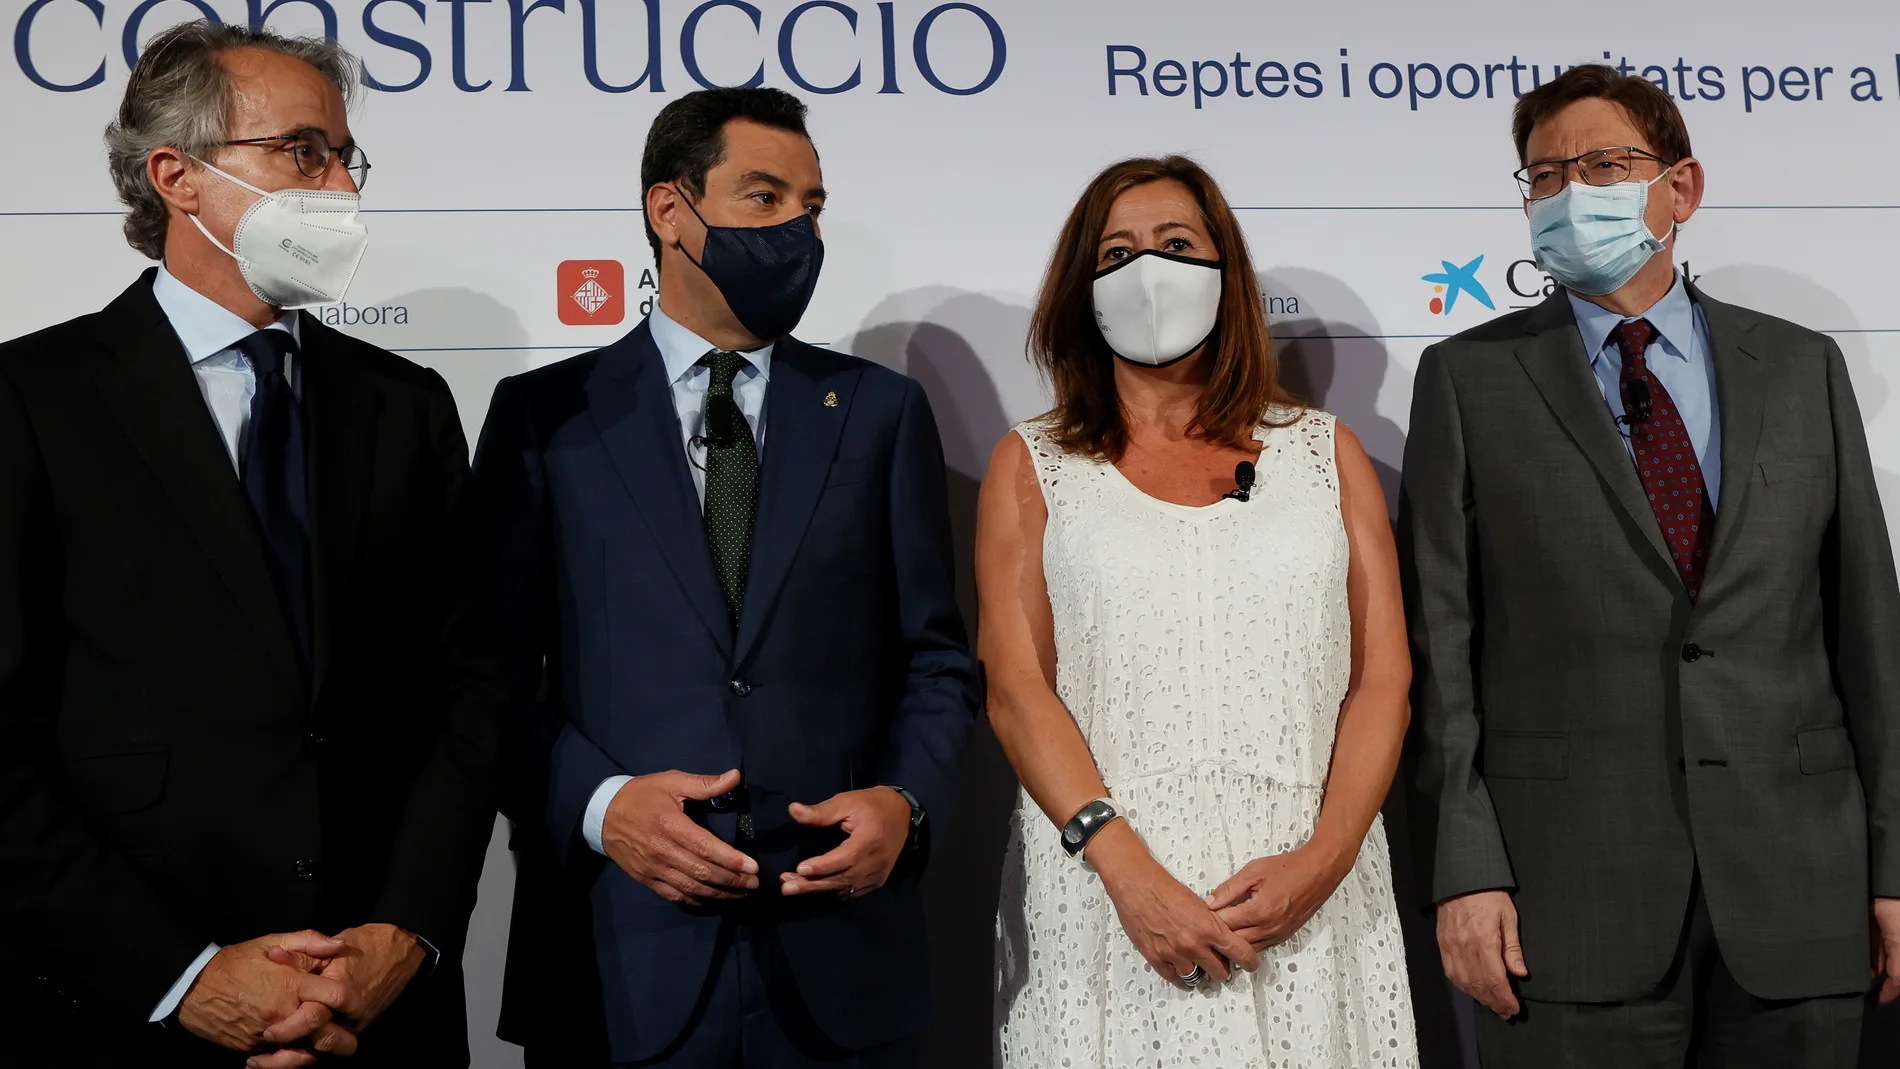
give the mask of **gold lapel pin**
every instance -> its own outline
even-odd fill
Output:
[[[825,407],[834,408],[838,406],[838,397],[835,391],[828,391],[825,395],[822,402]]]

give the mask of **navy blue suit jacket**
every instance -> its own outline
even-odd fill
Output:
[[[884,783],[907,787],[939,826],[955,802],[959,761],[980,705],[978,674],[954,597],[954,570],[940,439],[924,392],[913,380],[868,362],[785,338],[774,348],[751,567],[737,634],[724,613],[664,363],[644,323],[611,346],[501,382],[483,431],[473,476],[492,539],[519,693],[536,695],[523,719],[523,764],[511,788],[520,870],[502,1034],[525,1043],[600,1026],[616,1062],[651,1057],[680,1035],[703,988],[724,917],[670,904],[588,849],[578,833],[584,807],[604,778],[677,769],[712,774],[741,767],[750,791],[762,888],[750,907],[772,923],[800,997],[825,1035],[843,1047],[864,1048],[922,1030],[928,1016],[924,930],[914,856],[883,889],[848,902],[780,897],[779,874],[838,843],[840,832],[797,826],[785,806]],[[729,842],[737,832],[733,815],[696,812],[696,818]]]

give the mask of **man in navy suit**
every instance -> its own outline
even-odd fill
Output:
[[[887,369],[791,338],[823,263],[817,221],[825,196],[801,101],[776,89],[730,88],[693,93],[665,107],[650,129],[642,165],[647,229],[661,277],[653,314],[614,345],[500,383],[483,433],[474,476],[493,542],[517,686],[524,697],[522,768],[511,788],[519,877],[500,1035],[526,1046],[529,1067],[637,1065],[703,1069],[913,1066],[928,1013],[924,926],[918,887],[931,832],[955,799],[958,763],[980,705],[978,676],[955,601],[944,466],[934,420],[920,385]]]

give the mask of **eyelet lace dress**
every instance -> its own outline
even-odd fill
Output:
[[[1347,543],[1341,512],[1332,415],[1278,410],[1255,435],[1263,444],[1251,499],[1191,508],[1162,501],[1140,491],[1111,464],[1060,450],[1031,422],[1015,428],[1028,445],[1049,513],[1042,558],[1054,617],[1058,694],[1076,720],[1110,791],[1157,860],[1194,892],[1208,894],[1252,859],[1300,847],[1314,831],[1351,666]],[[1289,941],[1263,953],[1260,970],[1188,990],[1157,976],[1128,938],[1095,871],[1061,849],[1056,831],[1025,791],[1012,820],[997,927],[998,1060],[1008,1069],[1325,1069],[1377,1069],[1418,1066],[1413,1015],[1383,822],[1375,819],[1351,872],[1313,918]]]

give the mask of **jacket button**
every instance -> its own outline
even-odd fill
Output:
[[[1682,647],[1680,656],[1683,661],[1688,663],[1692,663],[1698,660],[1702,655],[1704,651],[1695,643],[1688,643]]]
[[[712,811],[722,813],[731,811],[734,805],[734,799],[731,791],[717,796],[709,800],[709,807]]]
[[[734,679],[729,685],[732,694],[736,696],[743,697],[749,695],[752,691],[752,686],[748,683],[742,680]]]
[[[300,879],[308,879],[315,878],[318,873],[318,862],[313,859],[298,859],[294,865],[295,875]]]

